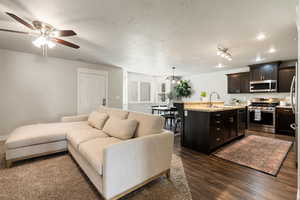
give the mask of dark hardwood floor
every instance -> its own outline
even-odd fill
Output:
[[[297,192],[297,169],[295,164],[296,156],[295,150],[292,148],[284,162],[277,177],[272,176],[264,173],[223,160],[212,155],[206,155],[180,146],[180,137],[177,136],[175,140],[175,153],[181,157],[183,165],[192,194],[193,200],[237,200],[246,200],[250,199],[261,200],[295,200]],[[248,136],[251,134],[277,138],[287,140],[293,140],[293,137],[280,135],[246,131]]]

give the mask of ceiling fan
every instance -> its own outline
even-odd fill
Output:
[[[75,44],[59,38],[57,37],[68,37],[78,35],[72,30],[59,30],[55,28],[51,25],[43,22],[42,21],[34,20],[31,24],[22,19],[14,14],[7,12],[6,13],[6,14],[25,26],[31,30],[31,32],[17,31],[13,30],[3,29],[0,28],[0,31],[4,31],[7,32],[24,34],[37,36],[37,39],[33,41],[34,45],[40,48],[42,48],[43,54],[45,56],[47,56],[47,52],[48,48],[52,48],[56,46],[56,44],[59,44],[67,46],[73,48],[78,49],[81,47]]]

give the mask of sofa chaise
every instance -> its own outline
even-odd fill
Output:
[[[139,188],[158,177],[164,175],[169,176],[172,154],[173,150],[174,136],[170,131],[163,130],[164,118],[157,116],[104,107],[100,107],[98,110],[93,112],[89,115],[83,115],[63,117],[60,123],[38,124],[20,127],[13,131],[5,142],[5,154],[7,167],[11,166],[13,162],[30,158],[66,151],[70,154],[85,173],[96,188],[105,199],[118,199]]]

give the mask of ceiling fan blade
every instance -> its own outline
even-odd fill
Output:
[[[51,38],[51,42],[52,41],[56,43],[64,45],[72,48],[78,49],[81,47],[77,45],[67,41],[57,38]]]
[[[6,12],[6,14],[13,18],[20,23],[29,28],[32,30],[34,30],[34,29],[33,25],[30,24],[19,17],[11,13]]]
[[[66,37],[78,35],[72,30],[57,30],[53,32],[53,35],[57,37]]]
[[[17,31],[13,30],[3,29],[0,28],[0,31],[8,32],[15,33],[27,34],[31,34],[29,32]]]

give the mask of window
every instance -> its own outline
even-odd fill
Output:
[[[129,81],[128,87],[129,85],[128,90],[128,97],[130,102],[138,102],[138,82],[136,81],[131,81],[130,83]]]
[[[141,82],[140,85],[140,101],[143,102],[150,102],[151,100],[151,83],[147,82]]]
[[[128,101],[132,103],[151,103],[152,101],[152,88],[151,82],[141,81],[129,81],[128,84]]]

